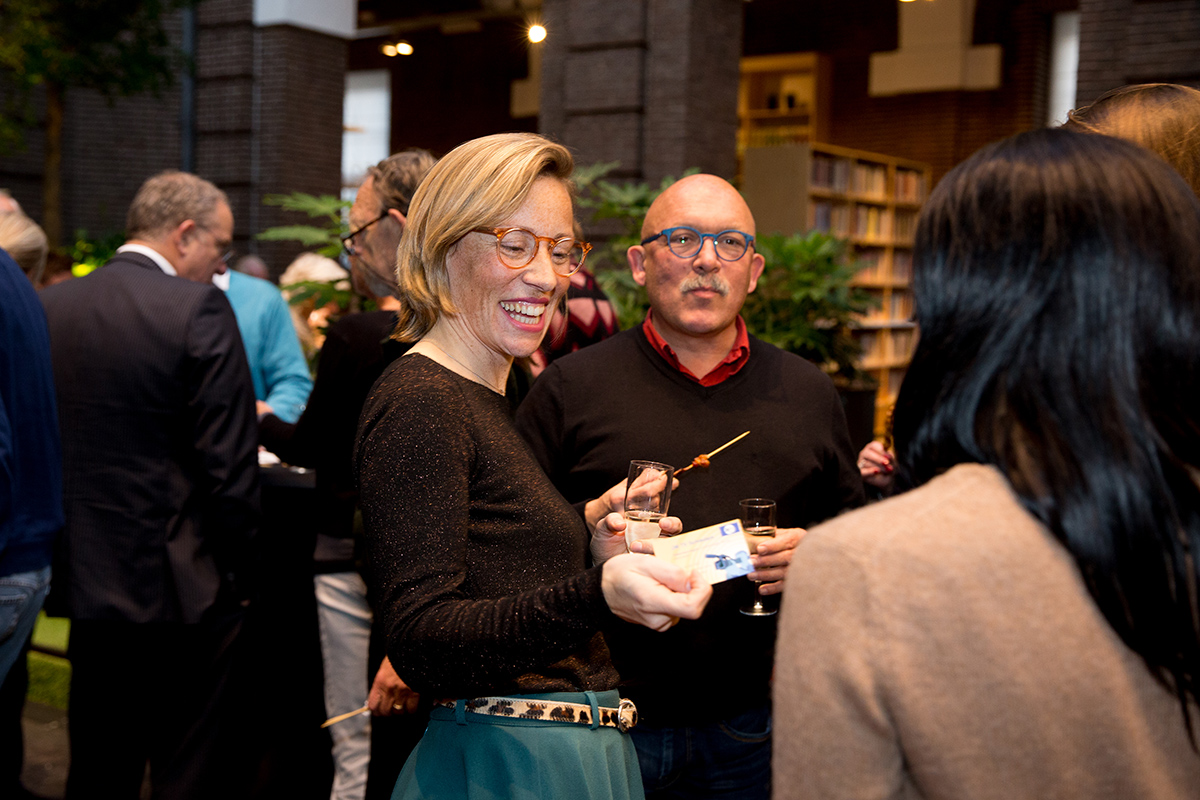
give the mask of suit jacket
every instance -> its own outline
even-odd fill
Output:
[[[250,543],[258,521],[257,432],[253,386],[233,312],[219,288],[169,276],[144,255],[123,252],[89,276],[49,287],[40,294],[48,317],[63,446],[66,526],[55,568],[55,592],[65,592],[66,612],[75,619],[194,623],[221,598],[236,598],[239,580],[250,561]]]

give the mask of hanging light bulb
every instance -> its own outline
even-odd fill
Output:
[[[527,34],[529,41],[533,43],[540,43],[546,38],[547,32],[544,26],[538,24],[534,24],[529,27]]]
[[[395,46],[398,54],[407,56],[413,54],[414,50],[412,45],[408,42],[403,40],[397,42]]]
[[[384,43],[380,48],[380,50],[385,56],[394,57],[398,54],[397,47],[391,43]]]

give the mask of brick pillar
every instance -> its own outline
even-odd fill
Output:
[[[1200,5],[1195,3],[1167,2],[1148,3],[1131,0],[1080,0],[1080,48],[1076,103],[1080,105],[1088,103],[1107,90],[1131,83],[1156,82],[1177,82],[1200,88],[1196,67],[1200,62]]]
[[[262,205],[263,195],[296,191],[337,195],[340,191],[342,112],[347,43],[342,38],[289,25],[254,26],[252,0],[208,0],[199,6],[196,102],[196,171],[227,191],[235,219],[235,245],[240,253],[255,252],[264,258],[276,278],[303,248],[295,242],[259,242],[252,237],[269,226],[311,223],[306,215]]]
[[[736,103],[741,49],[742,3],[738,0],[544,0],[543,13],[549,33],[543,57],[540,130],[573,148],[581,165],[602,161],[620,161],[620,176],[656,182],[666,175],[678,175],[690,167],[732,178],[735,172]]]

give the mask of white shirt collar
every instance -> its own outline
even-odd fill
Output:
[[[172,276],[179,276],[176,270],[173,266],[162,254],[150,247],[144,245],[133,243],[126,243],[117,249],[116,253],[131,252],[141,254],[149,258],[165,273]]]
[[[212,283],[224,292],[228,292],[230,285],[230,277],[231,271],[227,270],[226,272],[213,274]]]

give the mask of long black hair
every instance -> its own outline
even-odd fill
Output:
[[[914,259],[915,312],[922,332],[893,414],[895,442],[901,470],[917,486],[959,462],[978,462],[999,467],[1028,510],[1046,525],[1073,556],[1097,605],[1115,631],[1180,698],[1188,731],[1193,730],[1187,704],[1200,694],[1200,569],[1200,491],[1193,476],[1200,459],[1200,204],[1180,176],[1147,151],[1115,138],[1059,130],[1041,130],[1016,136],[985,148],[951,171],[933,192],[918,226]]]

